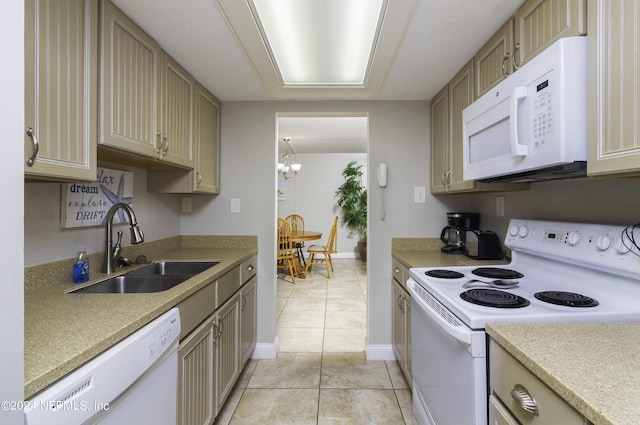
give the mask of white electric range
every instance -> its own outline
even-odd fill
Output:
[[[512,260],[508,265],[483,267],[411,268],[407,285],[412,296],[412,360],[414,415],[418,425],[487,425],[487,406],[489,391],[487,387],[487,351],[485,323],[501,321],[640,321],[640,251],[633,238],[634,226],[555,222],[515,219],[510,222],[505,243],[512,251]],[[500,288],[490,287],[485,283],[500,279]],[[480,280],[467,288],[462,286],[472,280]]]

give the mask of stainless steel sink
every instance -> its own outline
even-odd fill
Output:
[[[151,275],[193,275],[198,274],[220,263],[219,262],[203,261],[164,261],[155,263],[137,270],[132,271],[126,274],[128,276]]]
[[[154,263],[145,267],[83,287],[70,290],[67,292],[71,294],[90,293],[149,293],[165,291],[172,288],[190,278],[220,263],[219,262],[205,261],[165,261]]]
[[[193,276],[194,275],[135,275],[125,274],[100,281],[85,287],[74,289],[68,292],[72,294],[91,293],[149,293],[165,291],[172,288]]]

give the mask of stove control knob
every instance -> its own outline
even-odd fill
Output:
[[[509,231],[511,236],[517,236],[519,232],[519,228],[518,225],[515,225],[511,226]]]
[[[611,237],[607,235],[603,235],[598,237],[596,244],[597,249],[600,251],[605,251],[609,249],[612,245],[613,241]]]
[[[521,238],[523,238],[527,236],[529,232],[529,229],[525,226],[524,226],[520,228],[518,234]]]
[[[581,238],[579,233],[575,232],[569,232],[568,236],[567,237],[567,242],[570,246],[574,246],[576,245],[580,242]]]
[[[619,254],[623,255],[627,254],[631,252],[630,246],[631,242],[629,241],[626,242],[621,239],[617,241],[615,245],[615,249]]]

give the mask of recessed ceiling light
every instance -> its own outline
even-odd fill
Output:
[[[260,28],[265,44],[285,86],[360,86],[365,84],[373,58],[384,14],[388,0],[251,0],[254,17]]]

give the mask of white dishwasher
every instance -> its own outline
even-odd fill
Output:
[[[26,402],[24,411],[26,425],[71,425],[82,424],[119,425],[127,423],[145,425],[176,425],[177,382],[178,360],[177,351],[180,328],[179,309],[173,308],[84,365],[67,375]]]

